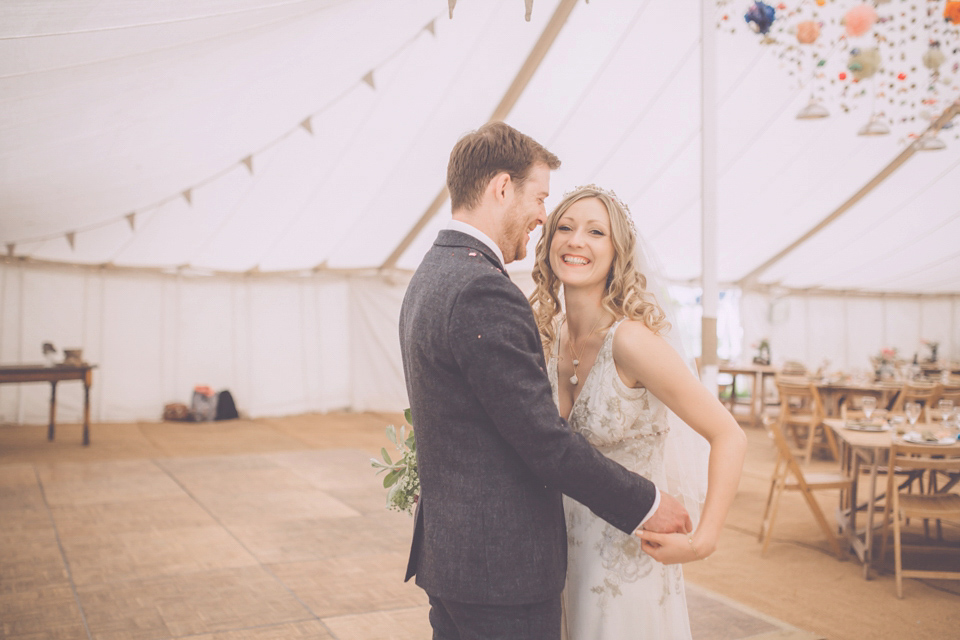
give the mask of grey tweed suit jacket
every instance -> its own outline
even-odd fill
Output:
[[[558,415],[546,373],[541,342],[529,304],[490,249],[470,235],[444,229],[409,283],[401,310],[400,337],[405,377],[417,440],[421,490],[406,580],[416,574],[418,585],[433,596],[464,603],[487,604],[519,604],[545,601],[561,592],[565,580],[567,543],[561,493],[569,495],[624,532],[633,532],[656,498],[654,484],[604,457]]]

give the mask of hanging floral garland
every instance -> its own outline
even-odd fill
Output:
[[[879,118],[892,125],[900,125],[913,138],[960,96],[960,1],[926,0],[878,0],[868,3],[851,0],[799,0],[777,3],[743,0],[717,0],[718,29],[736,36],[756,38],[758,46],[769,47],[780,60],[782,68],[810,93],[814,100],[847,113],[862,108],[872,119]],[[960,140],[960,127],[948,123],[944,128],[953,128],[953,135]]]

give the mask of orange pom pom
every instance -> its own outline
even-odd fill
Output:
[[[960,24],[960,1],[947,1],[945,7],[943,16],[953,24]]]
[[[797,40],[802,44],[810,44],[816,41],[820,34],[820,24],[814,21],[802,21],[797,26]]]

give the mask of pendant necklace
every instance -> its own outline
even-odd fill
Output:
[[[570,383],[575,386],[579,384],[579,379],[577,373],[577,368],[580,362],[580,358],[584,350],[586,341],[595,331],[604,314],[601,313],[590,332],[583,338],[579,354],[575,351],[573,339],[568,327],[569,348],[573,357],[572,362],[574,369],[574,373],[569,379]]]

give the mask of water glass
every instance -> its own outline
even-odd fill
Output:
[[[877,399],[872,396],[863,396],[861,399],[861,404],[863,412],[868,421],[870,420],[872,415],[876,408],[877,403]]]
[[[915,426],[921,414],[922,406],[917,402],[907,402],[904,407],[906,417],[909,421],[911,426]]]
[[[941,413],[942,420],[946,426],[949,422],[954,406],[953,400],[949,399],[940,399],[938,403],[938,408]]]

